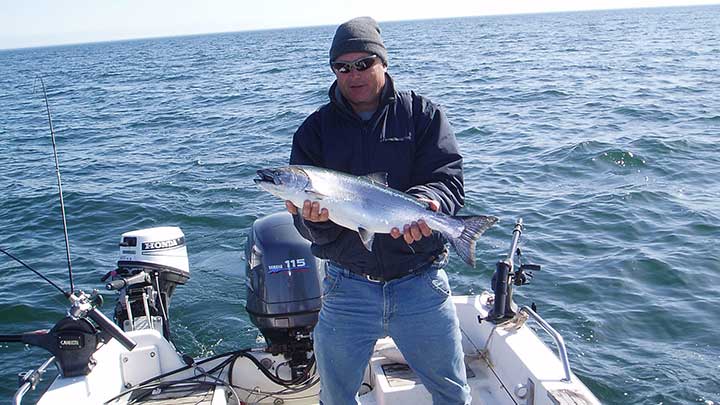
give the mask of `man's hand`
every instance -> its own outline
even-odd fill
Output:
[[[395,240],[401,236],[402,236],[407,244],[410,244],[423,238],[431,235],[432,231],[429,227],[423,220],[419,220],[419,221],[404,225],[402,233],[397,227],[392,229],[390,234]],[[428,209],[437,212],[439,209],[440,205],[437,201],[420,198],[419,200],[428,204]]]
[[[309,200],[305,200],[303,206],[301,213],[302,216],[305,220],[313,222],[325,222],[329,220],[329,211],[325,208],[320,209],[320,205],[318,201],[312,202]],[[285,204],[288,211],[289,212],[294,215],[298,213],[298,208],[290,201],[285,201]]]
[[[427,237],[431,235],[432,231],[424,221],[420,220],[416,222],[414,220],[412,224],[408,224],[404,225],[402,234],[396,227],[392,229],[390,234],[395,240],[401,236],[403,236],[406,243],[410,244],[416,241],[419,241],[423,237]]]

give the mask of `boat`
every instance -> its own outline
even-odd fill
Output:
[[[317,404],[320,384],[312,348],[312,332],[322,301],[322,279],[326,263],[312,255],[309,243],[297,233],[288,212],[277,212],[254,221],[245,248],[245,273],[248,315],[265,340],[262,345],[198,359],[179,353],[173,343],[170,316],[171,297],[191,278],[185,236],[179,227],[148,228],[124,233],[120,237],[118,267],[102,279],[106,289],[118,291],[112,321],[99,310],[101,294],[72,291],[64,293],[70,302],[68,313],[49,330],[2,336],[0,341],[19,342],[46,349],[52,356],[33,370],[22,374],[12,403],[21,404],[27,392],[46,386],[37,404],[243,404]],[[460,322],[466,367],[473,404],[600,404],[599,400],[572,371],[562,336],[530,306],[519,307],[513,300],[513,288],[523,285],[539,266],[524,263],[519,245],[523,227],[521,219],[514,226],[508,255],[497,263],[491,289],[476,295],[452,296]],[[432,404],[430,395],[390,338],[378,340],[358,395],[361,405]],[[41,381],[54,364],[58,374],[49,383]]]

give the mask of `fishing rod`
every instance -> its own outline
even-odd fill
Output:
[[[26,268],[30,270],[47,282],[52,286],[57,289],[68,299],[74,291],[74,284],[71,263],[69,241],[67,229],[63,195],[62,188],[57,151],[54,132],[47,94],[45,85],[42,77],[38,77],[41,83],[42,87],[48,120],[51,134],[56,172],[60,197],[61,213],[65,240],[66,252],[69,273],[70,283],[70,292],[67,292],[62,288],[35,269],[30,266],[6,250],[0,247],[0,251]]]
[[[15,256],[4,249],[0,247],[0,252],[1,252],[33,272],[51,285],[57,289],[67,298],[71,295],[65,291],[55,283],[42,274],[38,271],[31,267]]]
[[[0,342],[20,342],[45,348],[52,353],[58,360],[65,376],[85,375],[93,365],[91,356],[97,346],[92,344],[97,339],[105,340],[105,336],[114,338],[128,350],[132,350],[136,345],[122,330],[97,309],[102,303],[102,296],[95,290],[91,296],[81,291],[75,291],[70,254],[70,249],[58,156],[54,131],[45,84],[42,77],[37,77],[41,82],[51,134],[60,201],[70,285],[70,292],[66,291],[18,258],[3,249],[0,251],[41,277],[60,291],[72,303],[68,313],[68,317],[57,323],[53,329],[39,333],[28,333],[20,335],[0,335]],[[76,334],[79,329],[88,341],[87,349],[81,355],[72,344],[72,340],[65,339],[65,333],[69,331]],[[102,333],[97,335],[91,324],[88,330],[85,318],[90,318],[101,328]],[[84,361],[78,362],[78,358]]]
[[[65,209],[60,172],[58,155],[54,131],[46,89],[43,78],[42,77],[38,77],[41,82],[46,109],[51,136],[56,173],[59,193],[61,213],[66,252],[66,257],[68,269],[71,295],[75,291],[71,260],[69,239],[68,235]]]

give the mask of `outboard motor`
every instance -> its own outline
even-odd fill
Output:
[[[156,227],[123,233],[119,244],[120,252],[117,269],[107,274],[103,281],[112,275],[112,281],[105,286],[110,290],[118,290],[121,294],[115,309],[115,321],[124,331],[147,328],[154,328],[162,333],[170,341],[170,333],[168,313],[170,301],[176,287],[186,283],[190,277],[188,258],[184,235],[179,227]]]
[[[310,248],[310,242],[303,238],[294,227],[292,216],[285,211],[257,219],[252,226],[247,242],[245,253],[247,259],[246,264],[247,311],[253,324],[260,330],[268,345],[267,350],[273,354],[283,354],[290,359],[294,375],[297,371],[295,367],[307,362],[307,355],[312,349],[312,342],[310,333],[317,322],[322,293],[320,281],[324,272],[324,262],[312,255]]]

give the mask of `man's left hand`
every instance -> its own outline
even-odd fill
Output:
[[[407,244],[410,244],[423,238],[431,236],[432,230],[423,220],[419,220],[419,221],[404,225],[402,233],[398,228],[392,228],[390,235],[395,239],[396,239],[402,236]],[[428,204],[428,208],[433,211],[438,211],[439,207],[439,203],[433,200],[418,199]]]

